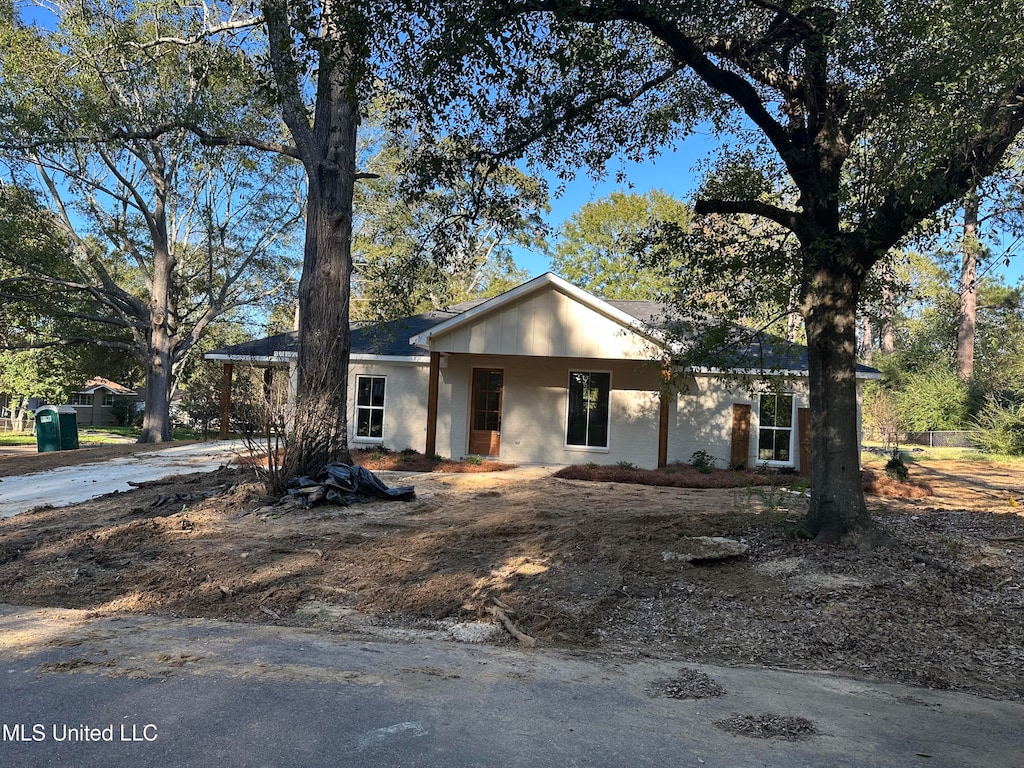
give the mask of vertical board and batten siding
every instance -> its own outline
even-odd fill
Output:
[[[555,288],[537,292],[505,305],[466,324],[431,338],[431,350],[449,353],[625,360],[647,360],[658,356],[654,345],[644,337],[626,328],[618,321],[584,305]]]

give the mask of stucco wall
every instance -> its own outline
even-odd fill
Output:
[[[400,363],[387,365],[363,363],[353,363],[350,367],[348,403],[348,416],[350,445],[354,448],[383,444],[389,449],[400,450],[411,448],[422,452],[425,448],[427,390],[429,379],[428,365],[425,360],[423,364]],[[355,404],[357,379],[358,375],[386,376],[383,433],[383,440],[369,440],[355,436],[356,428]]]
[[[758,466],[757,439],[759,425],[757,396],[739,384],[730,384],[708,376],[697,376],[689,379],[687,390],[675,397],[675,410],[670,415],[670,424],[668,461],[688,463],[697,450],[707,451],[717,458],[719,467],[728,467],[731,453],[732,427],[732,404],[751,404],[750,443],[748,454],[748,466]],[[791,449],[794,465],[798,464],[799,448],[795,411],[808,405],[806,381],[794,380],[787,383],[781,390],[794,395],[794,431]]]
[[[593,462],[603,464],[628,461],[641,466],[654,466],[657,462],[659,401],[657,392],[659,365],[648,362],[561,358],[490,357],[451,355],[442,371],[438,426],[438,453],[459,458],[467,453],[469,440],[470,386],[473,368],[491,368],[504,370],[504,385],[500,458],[514,462],[563,464]],[[565,440],[569,371],[606,371],[611,373],[609,445],[608,449],[566,447]]]
[[[500,458],[509,462],[561,464],[583,463],[612,464],[626,462],[649,468],[657,466],[660,368],[656,362],[505,356],[446,355],[440,370],[436,451],[442,456],[460,458],[468,454],[471,380],[473,368],[492,368],[504,371]],[[351,445],[355,448],[383,443],[387,448],[425,450],[429,369],[425,360],[422,364],[354,363],[351,368],[348,403]],[[741,385],[731,385],[710,376],[686,377],[685,389],[669,399],[668,461],[688,463],[697,450],[710,452],[723,468],[728,465],[732,438],[732,404],[751,404],[749,466],[757,466],[758,398]],[[570,447],[565,445],[569,371],[610,372],[611,378],[609,445],[607,449]],[[387,377],[383,440],[375,441],[355,438],[356,377],[361,374]],[[783,391],[794,394],[794,409],[808,407],[806,380],[788,381]],[[799,446],[795,420],[791,455],[798,466]]]

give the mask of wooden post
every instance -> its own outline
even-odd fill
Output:
[[[426,438],[425,453],[428,458],[436,454],[437,413],[438,407],[438,397],[441,353],[432,351],[430,355],[427,412]]]
[[[223,440],[228,438],[229,434],[229,423],[231,406],[231,402],[233,371],[233,363],[225,363],[223,371],[221,392],[220,399],[220,424],[219,437]]]
[[[668,452],[668,439],[670,416],[670,411],[669,392],[662,390],[660,394],[659,403],[659,430],[658,453],[658,468],[663,468],[667,466]]]

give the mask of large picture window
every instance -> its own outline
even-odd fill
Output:
[[[609,425],[610,373],[588,372],[578,372],[574,371],[569,374],[568,414],[566,444],[572,446],[608,448]]]
[[[383,436],[385,389],[386,378],[378,376],[357,376],[356,417],[356,437],[371,440],[381,440]]]
[[[758,461],[792,464],[793,410],[793,396],[784,394],[766,394],[760,396],[759,412]]]

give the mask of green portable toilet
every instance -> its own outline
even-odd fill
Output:
[[[68,405],[57,407],[57,412],[59,428],[60,446],[60,450],[73,450],[79,448],[79,439],[77,427],[77,413],[74,407]]]
[[[59,416],[57,407],[48,405],[39,407],[35,412],[35,428],[38,452],[49,452],[61,450]]]

